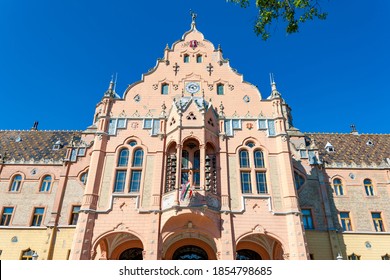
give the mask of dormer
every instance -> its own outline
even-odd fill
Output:
[[[333,152],[335,152],[335,150],[333,146],[330,142],[327,142],[327,143],[324,148],[325,148],[326,151],[330,153]]]

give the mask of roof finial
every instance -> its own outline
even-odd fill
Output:
[[[194,28],[196,28],[196,22],[197,14],[193,11],[190,9],[190,12],[192,19],[191,27]]]
[[[104,94],[105,97],[115,97],[116,95],[115,89],[116,85],[117,77],[117,73],[115,73],[115,77],[114,79],[114,74],[111,75],[111,80],[109,86],[107,90]]]
[[[270,73],[270,77],[271,91],[271,96],[269,97],[270,99],[274,98],[281,97],[281,96],[280,92],[278,92],[275,81],[274,74],[272,73]]]

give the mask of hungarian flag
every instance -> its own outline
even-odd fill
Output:
[[[190,187],[190,182],[185,183],[187,184],[182,184],[182,187],[180,196],[180,200],[183,201],[185,200],[187,196],[190,198],[191,198],[192,194],[192,189]]]

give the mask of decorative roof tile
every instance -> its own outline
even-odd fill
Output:
[[[327,133],[305,133],[310,139],[312,142],[314,140],[319,150],[319,154],[325,163],[331,165],[336,163],[349,165],[353,164],[362,165],[381,165],[387,162],[387,158],[390,158],[390,134],[333,134]],[[325,148],[328,142],[331,143],[334,148],[334,152],[328,152]],[[374,145],[368,145],[369,141]]]
[[[5,162],[23,162],[50,161],[57,162],[62,160],[66,155],[66,148],[71,142],[74,137],[80,137],[82,132],[76,131],[43,131],[27,130],[23,131],[9,130],[5,130],[0,132],[0,148],[1,160]],[[52,148],[59,140],[64,147],[57,150]]]

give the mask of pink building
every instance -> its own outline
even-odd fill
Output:
[[[60,132],[43,132],[36,130],[20,132],[2,131],[0,177],[2,216],[0,247],[3,259],[27,259],[36,254],[41,259],[212,259],[231,260],[236,259],[291,260],[353,258],[380,259],[390,255],[389,215],[390,177],[390,135],[328,134],[304,134],[293,126],[290,108],[282,97],[272,78],[270,93],[263,95],[256,86],[244,81],[243,76],[235,71],[223,57],[221,49],[217,48],[198,31],[193,17],[190,30],[164,51],[164,56],[141,80],[129,86],[121,99],[115,92],[113,81],[96,107],[93,124],[82,132]],[[16,153],[23,146],[25,151],[38,151],[36,155]],[[11,134],[24,140],[9,142]],[[366,159],[358,159],[363,149]],[[348,144],[356,142],[355,150]]]

